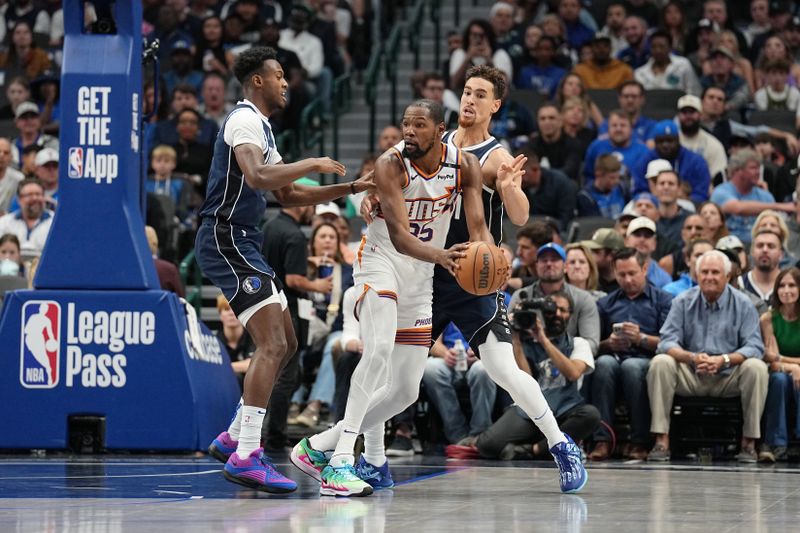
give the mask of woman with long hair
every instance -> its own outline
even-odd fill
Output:
[[[800,65],[795,62],[787,42],[779,35],[774,35],[767,38],[757,59],[755,65],[755,71],[754,75],[756,87],[760,89],[766,85],[766,65],[777,60],[783,59],[791,65],[787,85],[794,87],[798,86],[800,79]]]
[[[332,350],[341,335],[343,326],[342,299],[344,292],[353,285],[352,267],[345,263],[340,251],[339,233],[333,224],[324,221],[314,228],[309,244],[309,279],[315,279],[319,277],[330,277],[332,282],[332,291],[328,293],[319,293],[313,292],[309,294],[314,306],[314,316],[309,324],[310,336],[307,357],[321,356],[319,369],[307,399],[305,409],[298,414],[300,404],[305,400],[305,389],[301,386],[294,394],[290,408],[289,423],[300,424],[316,428],[323,404],[330,406],[333,400],[335,385]]]
[[[718,205],[710,201],[705,201],[700,206],[698,213],[705,219],[706,225],[706,233],[703,237],[715,244],[723,237],[730,235],[725,222],[726,218]]]
[[[597,289],[599,276],[598,269],[593,253],[588,247],[581,243],[572,243],[566,246],[567,258],[565,269],[565,278],[568,283],[573,286],[584,290],[590,292],[596,301],[606,295],[606,293]]]
[[[677,54],[684,55],[686,34],[687,36],[689,29],[685,18],[682,4],[676,0],[671,0],[661,9],[660,28],[669,34],[672,39],[672,50]]]
[[[32,29],[26,21],[18,21],[8,36],[7,51],[0,54],[0,67],[8,72],[24,74],[30,80],[35,79],[52,66],[47,53],[38,47],[33,40]]]
[[[570,97],[562,104],[561,109],[563,120],[562,130],[564,134],[576,140],[581,148],[579,153],[584,154],[593,140],[597,137],[597,131],[589,127],[589,108],[585,101],[578,97]]]
[[[233,55],[230,51],[226,49],[223,43],[223,23],[221,18],[215,15],[211,15],[202,20],[200,40],[198,38],[197,48],[195,54],[195,69],[202,72],[215,72],[227,79],[231,74],[230,70],[233,64]]]
[[[557,88],[555,100],[559,108],[565,103],[567,99],[575,97],[580,98],[585,104],[589,112],[589,119],[595,127],[602,123],[603,117],[601,112],[597,105],[592,102],[587,93],[584,85],[580,77],[577,74],[571,73],[563,77]]]
[[[15,76],[8,84],[6,88],[6,95],[8,103],[0,109],[0,119],[14,119],[17,106],[22,103],[31,100],[31,93],[29,81],[25,76]]]
[[[487,65],[495,67],[505,73],[508,80],[513,80],[513,71],[512,60],[506,51],[498,47],[496,41],[496,36],[491,26],[487,21],[480,19],[472,19],[464,31],[462,48],[454,50],[450,57],[449,67],[450,79],[450,89],[460,94],[465,82],[466,71],[472,66],[481,65]]]
[[[764,416],[765,427],[764,442],[759,452],[759,461],[766,462],[785,460],[788,441],[787,417],[789,408],[793,401],[795,409],[795,435],[800,438],[800,270],[794,266],[781,271],[775,283],[772,298],[772,309],[761,316],[760,325],[765,348],[764,361],[769,364],[770,374]]]

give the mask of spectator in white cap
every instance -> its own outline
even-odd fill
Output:
[[[15,199],[18,184],[24,179],[24,175],[18,170],[11,167],[11,142],[6,138],[0,138],[0,216],[10,211],[10,205]]]
[[[744,245],[740,239],[734,235],[728,235],[719,239],[714,248],[721,251],[729,251],[734,253],[737,258],[739,266],[742,272],[746,272],[749,268],[748,263],[748,255]]]
[[[699,95],[701,90],[697,77],[689,60],[685,58],[672,53],[672,36],[663,30],[657,30],[650,37],[650,58],[645,64],[634,71],[634,78],[641,83],[646,90],[680,90],[684,92]]]
[[[515,23],[514,16],[514,6],[508,2],[502,1],[498,1],[490,8],[489,17],[490,24],[495,33],[498,47],[503,49],[513,56],[519,56],[522,52],[522,36]]]
[[[700,122],[702,110],[702,103],[699,97],[688,93],[679,99],[677,105],[679,127],[680,125],[679,139],[682,146],[701,156],[707,163],[712,180],[715,184],[723,181],[727,164],[727,157],[725,148],[719,140],[711,134],[701,128]]]
[[[19,132],[19,136],[12,140],[12,159],[16,167],[20,165],[21,157],[24,148],[33,145],[59,150],[59,140],[54,137],[40,132],[42,127],[39,108],[34,102],[25,102],[17,106],[15,113],[15,123],[16,127]]]
[[[645,262],[647,269],[647,277],[648,281],[657,287],[660,288],[668,284],[672,281],[671,276],[664,271],[652,258],[653,254],[656,249],[656,225],[654,221],[645,216],[641,216],[632,220],[627,229],[625,240],[625,245],[635,249],[645,258]]]
[[[311,226],[315,227],[322,222],[334,223],[341,213],[339,206],[332,202],[316,205],[314,221]]]

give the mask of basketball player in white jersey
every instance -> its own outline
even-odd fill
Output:
[[[560,487],[563,492],[571,493],[581,491],[587,480],[580,450],[569,437],[562,432],[535,379],[520,368],[516,359],[502,295],[475,296],[465,292],[451,278],[436,268],[434,281],[433,324],[432,334],[435,339],[449,322],[455,323],[466,337],[492,380],[507,391],[544,435],[560,472]],[[524,165],[524,158],[513,158],[489,132],[491,117],[501,106],[506,82],[504,74],[494,67],[479,66],[469,69],[461,101],[458,130],[445,133],[444,141],[478,157],[481,166],[484,210],[493,242],[500,244],[502,237],[502,221],[504,209],[513,223],[523,226],[529,218],[529,202],[521,187],[521,172],[508,172]],[[383,426],[365,430],[365,456],[371,459],[359,469],[367,472],[374,487],[389,485],[381,476],[390,478],[383,449]],[[467,209],[461,209],[453,217],[446,244],[463,241],[465,233],[463,216]],[[367,219],[372,206],[366,202],[362,206],[362,213]],[[516,357],[524,357],[521,347],[517,350]]]
[[[407,107],[402,121],[403,141],[384,153],[376,162],[374,178],[381,200],[379,214],[370,226],[357,255],[354,278],[361,295],[355,309],[364,346],[362,357],[352,377],[344,420],[332,429],[301,442],[292,452],[292,462],[302,470],[321,481],[321,495],[366,496],[374,489],[355,474],[353,451],[355,440],[364,427],[375,426],[401,411],[416,400],[431,340],[431,312],[434,265],[439,265],[452,275],[457,268],[457,260],[464,256],[465,243],[457,243],[447,249],[443,248],[453,210],[460,190],[468,214],[466,222],[471,240],[492,240],[484,221],[481,199],[480,167],[476,158],[441,142],[444,131],[443,110],[440,104],[429,100],[420,100]],[[329,463],[320,451],[335,448]]]

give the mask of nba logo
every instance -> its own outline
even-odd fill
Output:
[[[83,148],[79,147],[70,147],[68,154],[68,177],[73,178],[81,178],[83,175]]]
[[[53,388],[58,384],[60,375],[60,322],[61,312],[60,303],[53,301],[28,301],[22,307],[20,361],[20,382],[24,388]]]

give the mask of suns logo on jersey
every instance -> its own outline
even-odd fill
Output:
[[[60,304],[54,301],[39,301],[33,300],[25,303],[22,307],[20,361],[20,382],[24,388],[53,388],[59,383],[60,351],[60,325],[61,311]]]
[[[446,187],[447,194],[437,198],[417,198],[405,200],[408,212],[408,217],[410,222],[428,222],[445,213],[452,209],[455,202],[455,196],[453,193],[456,187]]]

